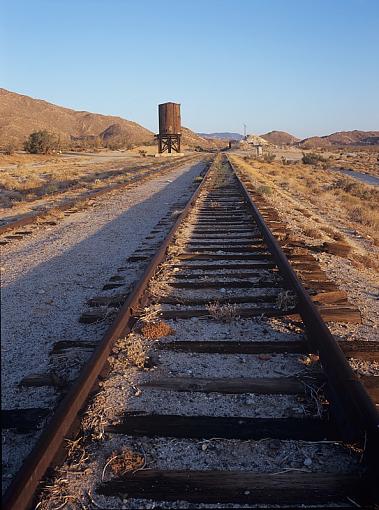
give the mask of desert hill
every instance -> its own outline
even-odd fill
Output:
[[[8,91],[0,88],[0,144],[3,145],[10,142],[21,145],[31,132],[44,129],[56,133],[64,142],[74,138],[82,138],[94,136],[99,136],[111,126],[118,126],[116,130],[118,135],[122,133],[127,136],[129,143],[136,144],[153,140],[153,133],[134,122],[123,119],[119,117],[102,115],[83,111],[77,111],[52,104],[44,101]]]
[[[46,129],[60,136],[62,142],[69,142],[73,140],[88,139],[99,137],[103,141],[108,142],[121,137],[126,140],[128,144],[139,145],[154,143],[154,133],[134,122],[115,116],[110,116],[83,111],[79,111],[55,105],[40,99],[36,99],[0,88],[0,148],[12,142],[17,147],[21,148],[26,138],[34,131]],[[199,136],[187,128],[182,128],[182,144],[191,147],[201,147],[205,149],[211,149],[215,147],[215,143]]]
[[[269,132],[265,134],[260,135],[260,137],[264,139],[270,143],[276,145],[292,145],[295,143],[300,141],[300,139],[286,132],[282,131],[278,131],[274,130]]]
[[[374,145],[379,144],[379,131],[363,131],[356,130],[352,131],[343,131],[320,137],[312,137],[303,139],[298,143],[299,147],[306,148],[324,147],[358,145]]]

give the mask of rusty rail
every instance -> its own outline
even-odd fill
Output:
[[[17,220],[11,221],[3,225],[0,225],[0,236],[17,228],[21,228],[32,224],[44,219],[48,220],[49,215],[71,209],[73,207],[82,205],[90,200],[95,199],[112,192],[124,189],[133,184],[138,184],[140,175],[132,177],[130,181],[123,183],[109,185],[97,190],[90,190],[86,196],[79,196],[75,198],[67,200],[65,203],[42,210],[38,212],[32,212]],[[189,163],[196,159],[197,156],[192,156],[188,158],[182,158],[178,161],[173,162],[172,166],[168,165],[168,169],[174,169],[179,164]],[[142,176],[142,178],[150,176],[156,169],[153,163],[149,165],[145,165],[137,170],[147,170],[147,173]]]
[[[85,404],[103,369],[115,341],[122,335],[129,333],[132,326],[132,317],[140,303],[149,281],[154,274],[158,266],[165,258],[167,248],[180,225],[188,214],[208,177],[211,161],[207,167],[203,180],[197,188],[161,245],[127,300],[122,307],[111,327],[105,334],[86,365],[64,399],[54,413],[50,421],[32,451],[26,459],[5,493],[3,500],[3,510],[24,510],[29,508],[36,490],[41,480],[61,449],[63,442],[74,426],[78,414]]]
[[[340,347],[322,318],[318,310],[300,281],[279,244],[271,232],[260,212],[254,203],[246,186],[242,181],[231,161],[227,158],[229,163],[235,174],[245,197],[265,241],[289,288],[295,292],[298,300],[298,309],[306,328],[307,334],[311,344],[319,353],[323,369],[327,377],[333,416],[340,429],[343,441],[356,441],[359,437],[366,446],[365,451],[368,463],[378,466],[379,446],[379,417],[375,406],[362,384],[354,373]]]

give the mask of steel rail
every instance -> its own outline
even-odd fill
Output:
[[[121,336],[130,332],[132,325],[132,319],[150,280],[159,265],[166,256],[166,251],[177,230],[190,211],[209,176],[209,172],[213,161],[207,163],[205,174],[202,181],[191,197],[146,269],[127,300],[120,310],[115,320],[103,337],[77,379],[61,403],[54,412],[50,421],[8,488],[4,495],[2,509],[7,510],[26,510],[30,505],[36,490],[41,480],[61,449],[63,442],[72,429],[78,414],[85,404],[103,369],[115,341]]]
[[[349,441],[354,441],[358,439],[365,443],[365,451],[368,463],[377,468],[379,453],[379,418],[375,405],[362,384],[354,373],[340,347],[322,318],[318,310],[300,281],[278,242],[267,225],[263,217],[254,203],[246,186],[242,181],[239,174],[230,159],[226,158],[233,171],[265,241],[289,288],[293,290],[297,296],[299,313],[305,325],[310,344],[318,351],[323,369],[326,375],[331,393],[331,404],[335,406],[333,414],[342,434],[342,439]]]
[[[138,184],[139,180],[139,174],[135,176],[133,175],[130,181],[124,183],[112,184],[98,190],[90,190],[86,196],[79,196],[75,198],[67,200],[64,204],[59,205],[37,212],[28,213],[21,219],[12,221],[0,226],[0,235],[4,234],[18,228],[33,224],[44,218],[48,219],[49,215],[53,213],[65,211],[73,207],[81,205],[90,200],[95,199],[112,192],[124,189],[133,184]],[[174,169],[182,163],[184,164],[189,163],[196,159],[199,156],[191,156],[189,157],[184,157],[177,161],[170,162],[172,166],[168,165],[167,170]],[[149,164],[151,165],[145,165],[137,170],[147,170],[146,174],[143,175],[142,178],[152,175],[155,170],[154,163]],[[121,175],[122,171],[121,171],[116,175]]]

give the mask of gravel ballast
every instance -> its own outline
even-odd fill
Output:
[[[50,353],[55,342],[62,340],[83,340],[98,341],[110,323],[104,322],[94,325],[80,324],[78,320],[87,300],[98,294],[104,284],[139,246],[157,223],[178,200],[182,201],[189,197],[194,179],[204,169],[204,161],[184,165],[162,176],[158,176],[129,190],[116,192],[97,200],[91,207],[64,218],[53,226],[42,226],[34,230],[32,234],[2,247],[2,408],[7,409],[53,406],[58,395],[51,387],[19,388],[20,381],[31,374],[49,372]],[[7,478],[12,476],[18,455],[24,457],[24,444],[19,447],[4,437],[3,444],[13,446],[12,467],[5,465]],[[28,438],[29,447],[34,439]],[[4,460],[9,455],[4,451]],[[11,432],[4,431],[6,436]]]

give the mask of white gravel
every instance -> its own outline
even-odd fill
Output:
[[[92,207],[65,218],[52,227],[36,229],[33,234],[4,246],[2,250],[2,404],[4,408],[24,407],[49,405],[53,395],[51,389],[18,389],[17,385],[27,374],[48,371],[49,351],[55,341],[65,339],[82,339],[99,340],[107,324],[89,325],[79,324],[78,320],[85,301],[98,293],[106,281],[140,244],[160,219],[179,198],[203,168],[203,163],[192,163],[153,179],[130,190],[117,192],[97,200]]]

